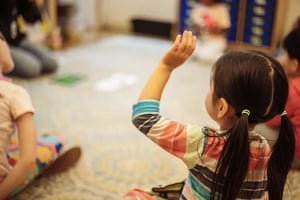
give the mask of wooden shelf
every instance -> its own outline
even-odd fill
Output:
[[[57,0],[47,0],[47,2],[48,6],[47,4],[50,19],[51,23],[52,30],[53,29],[57,27]]]
[[[238,15],[236,31],[236,39],[229,42],[228,48],[231,49],[243,50],[248,49],[259,50],[270,54],[275,55],[283,33],[282,26],[283,28],[284,16],[285,12],[287,3],[279,0],[275,0],[265,1],[253,0],[241,1],[236,0],[235,3],[238,3]],[[259,22],[255,22],[256,19]],[[233,2],[232,0],[229,2]]]

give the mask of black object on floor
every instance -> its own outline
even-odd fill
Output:
[[[168,22],[154,21],[146,19],[142,19],[136,18],[137,19],[132,19],[132,31],[136,33],[148,34],[151,35],[164,37],[171,38],[172,23]]]

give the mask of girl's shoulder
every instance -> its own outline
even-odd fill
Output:
[[[28,95],[28,93],[24,87],[16,84],[12,82],[1,80],[0,81],[0,95],[2,96],[9,97],[13,96],[14,97],[19,95],[23,96],[24,95]]]

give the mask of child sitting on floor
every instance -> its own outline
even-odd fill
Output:
[[[294,28],[291,32],[286,35],[283,41],[283,51],[278,58],[285,70],[289,79],[289,94],[287,102],[285,107],[288,114],[291,120],[295,130],[296,147],[295,157],[292,168],[300,170],[300,102],[300,43],[300,25],[298,28]],[[272,140],[276,139],[277,134],[276,131],[280,126],[280,118],[278,116],[273,119],[267,122],[266,125],[276,130],[267,136]]]
[[[279,62],[267,55],[257,51],[239,52],[229,52],[220,57],[213,65],[210,76],[210,89],[206,96],[205,106],[210,117],[220,125],[216,130],[205,126],[182,123],[160,115],[160,102],[166,85],[173,72],[191,56],[196,46],[196,38],[188,31],[184,31],[183,36],[178,35],[172,47],[163,57],[148,80],[138,99],[137,103],[133,105],[132,121],[138,130],[166,151],[180,159],[185,163],[189,172],[179,199],[218,199],[222,200],[245,199],[264,199],[281,200],[287,176],[294,158],[295,142],[293,127],[285,110],[285,106],[288,96],[288,80],[285,72]],[[254,129],[257,124],[267,121],[280,114],[281,124],[279,139],[272,147],[266,139]],[[157,194],[153,196],[143,190],[135,189],[124,195],[128,199],[158,199]]]
[[[0,199],[4,199],[12,197],[21,191],[37,176],[45,176],[54,173],[60,172],[73,166],[79,160],[81,153],[81,147],[75,147],[63,150],[64,142],[62,135],[58,134],[54,134],[44,135],[37,139],[33,117],[34,111],[29,94],[24,88],[15,84],[8,78],[4,76],[4,73],[8,73],[14,68],[14,64],[8,46],[2,33],[0,31],[0,109],[1,107],[0,117]],[[15,130],[17,133],[17,138],[14,137]]]

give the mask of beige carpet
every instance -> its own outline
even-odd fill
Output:
[[[83,147],[83,156],[77,166],[64,173],[45,179],[41,179],[36,181],[15,199],[20,200],[31,200],[35,199],[48,200],[79,200],[120,199],[125,192],[134,187],[149,188],[155,185],[171,183],[182,180],[186,175],[186,169],[182,162],[164,152],[138,132],[131,123],[131,106],[135,101],[144,83],[163,54],[170,47],[171,42],[166,40],[122,35],[118,35],[104,39],[92,44],[56,53],[61,65],[58,75],[68,74],[83,75],[85,79],[72,86],[60,85],[52,81],[51,76],[42,77],[32,80],[15,80],[26,88],[32,97],[36,110],[35,120],[38,132],[42,133],[51,130],[59,130],[65,135],[68,145],[79,144]],[[209,125],[214,125],[205,112],[204,100],[208,87],[210,66],[201,65],[190,59],[184,66],[176,71],[167,87],[163,98],[162,107],[162,113],[180,121]],[[291,176],[286,197],[300,193],[298,184],[299,174]],[[298,199],[294,196],[286,199]],[[182,114],[183,109],[187,114]]]

